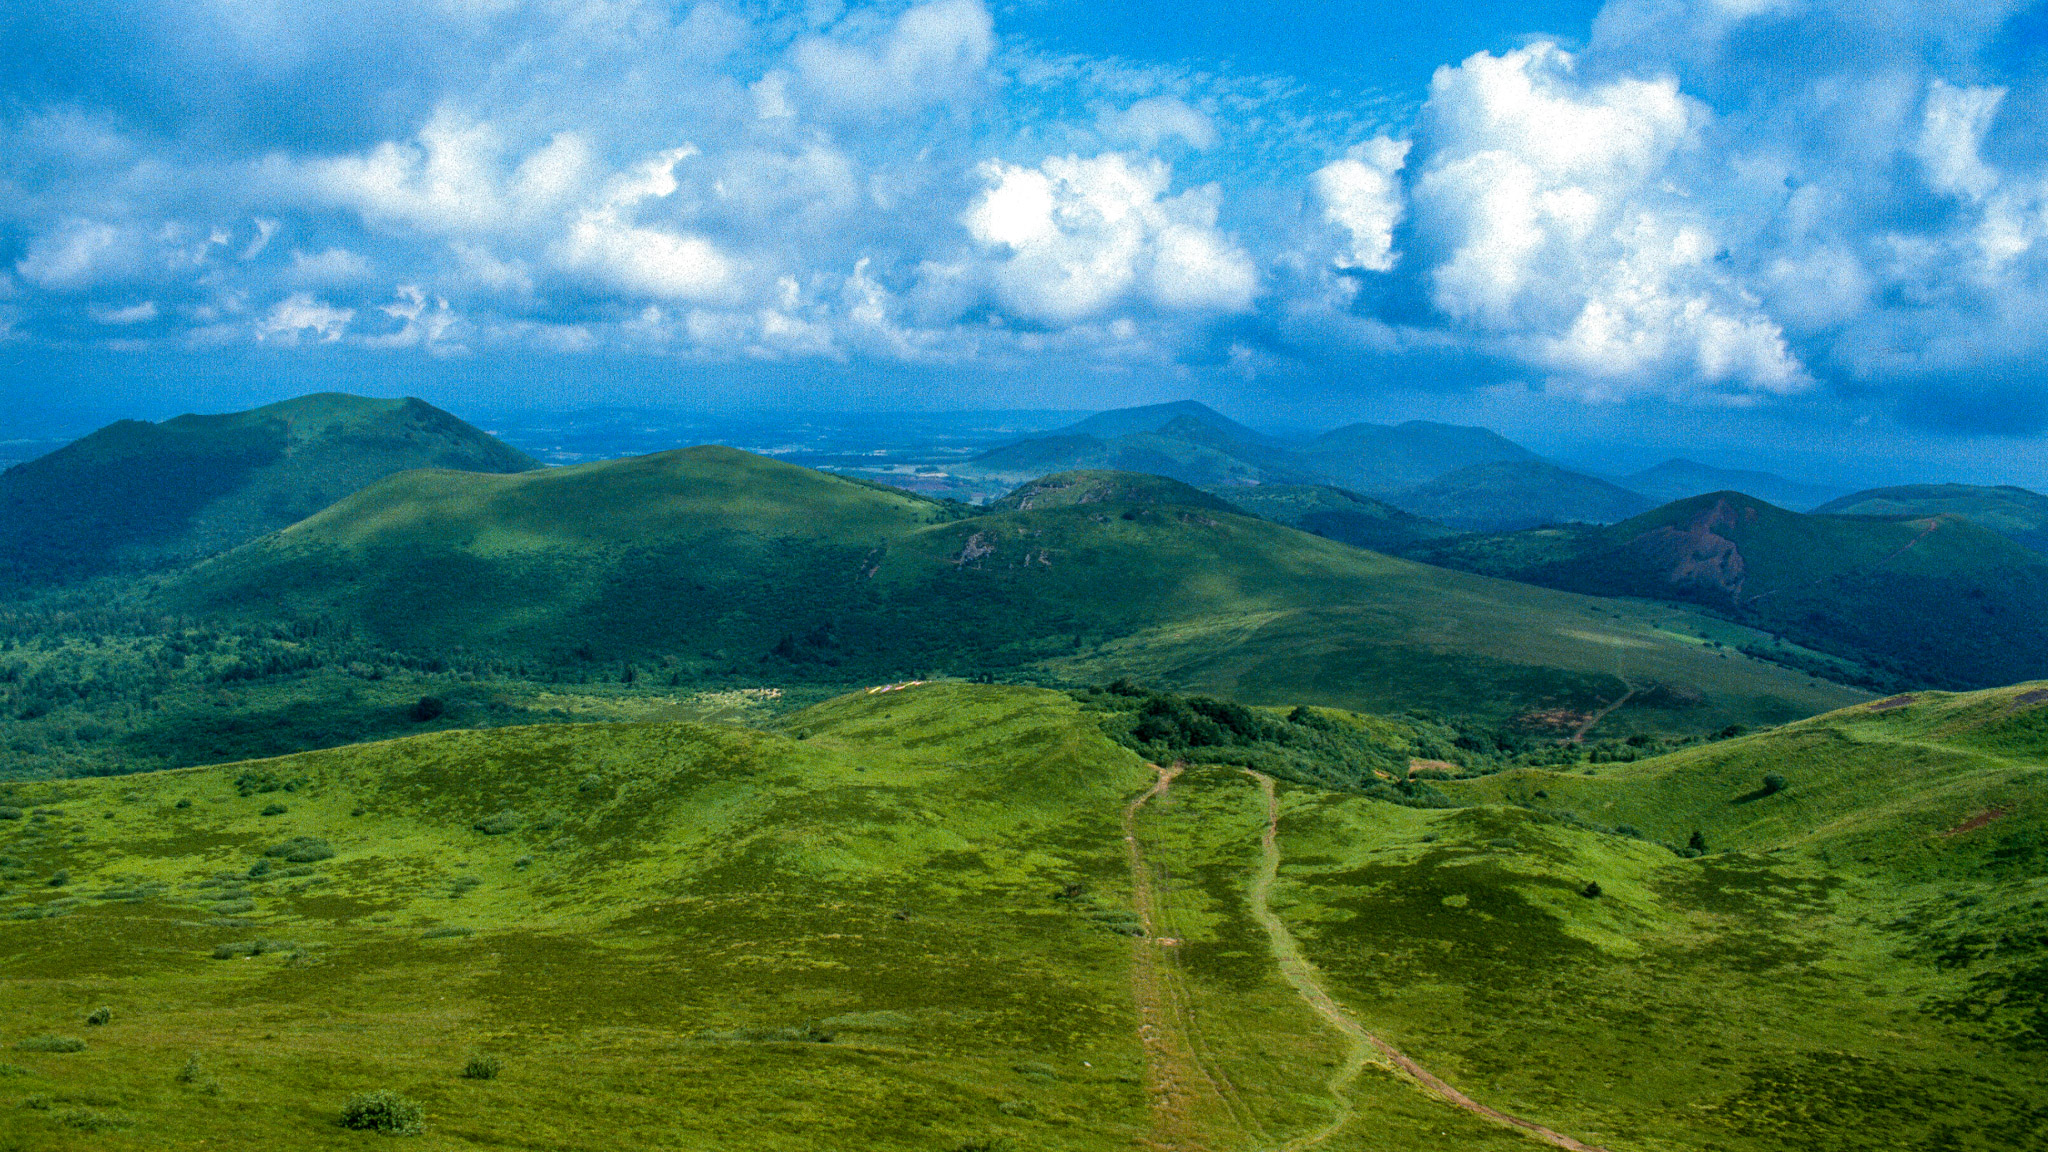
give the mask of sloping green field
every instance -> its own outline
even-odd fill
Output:
[[[1353,1042],[1323,1022],[1282,972],[1253,902],[1268,808],[1257,781],[1231,766],[1192,766],[1152,795],[1155,773],[1058,692],[952,684],[857,693],[790,716],[775,733],[693,723],[453,731],[274,760],[95,781],[17,784],[0,793],[0,1149],[362,1147],[382,1139],[337,1124],[352,1094],[385,1087],[423,1103],[426,1129],[407,1148],[639,1149],[1281,1149],[1350,1114],[1317,1148],[1504,1149],[1539,1146],[1525,1133],[1448,1105],[1375,1052],[1346,1080]],[[2042,920],[2048,688],[1870,705],[1592,775],[1525,771],[1438,786],[1468,807],[1428,810],[1281,785],[1272,907],[1341,1011],[1480,1104],[1610,1150],[2048,1148]],[[463,1077],[481,1054],[501,1062],[493,1079]]]

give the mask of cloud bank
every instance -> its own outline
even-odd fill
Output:
[[[564,355],[612,351],[701,361],[881,363],[997,373],[1051,363],[1113,373],[1222,365],[1250,374],[1452,363],[1468,387],[1515,386],[1570,400],[1752,405],[1815,392],[1874,398],[1935,424],[2031,431],[2048,337],[2048,116],[2040,55],[2023,50],[2042,15],[2022,5],[1857,5],[1829,0],[1611,0],[1582,46],[1542,41],[1446,63],[1399,116],[1272,79],[1050,56],[1007,41],[981,0],[781,9],[621,0],[329,4],[160,0],[16,16],[0,108],[0,339],[47,348],[353,347],[393,356]]]

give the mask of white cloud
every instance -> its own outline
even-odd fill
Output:
[[[332,342],[340,340],[356,313],[353,309],[332,307],[306,293],[294,293],[271,308],[256,324],[254,332],[257,339],[295,346],[307,332],[320,342]]]
[[[1099,131],[1111,142],[1149,152],[1157,151],[1163,144],[1177,138],[1195,149],[1205,151],[1216,146],[1219,138],[1215,124],[1209,117],[1178,98],[1170,96],[1155,96],[1139,100],[1124,109],[1107,109],[1097,117]]]
[[[1116,152],[1087,159],[1073,156],[1049,158],[1036,168],[990,162],[981,169],[989,187],[963,218],[972,238],[997,256],[991,275],[1004,304],[1024,316],[1042,322],[1070,323],[1105,311],[1126,299],[1143,299],[1167,308],[1227,312],[1248,309],[1258,288],[1258,272],[1248,255],[1216,229],[1220,189],[1211,184],[1169,198],[1170,168],[1159,160],[1136,161]]]
[[[105,325],[130,325],[150,322],[158,318],[159,312],[157,304],[152,300],[145,300],[136,304],[119,308],[94,308],[91,314],[98,323]]]
[[[1432,148],[1414,187],[1418,230],[1435,254],[1428,274],[1432,300],[1445,314],[1558,377],[1555,388],[1605,400],[1643,391],[1739,395],[1796,391],[1811,382],[1776,323],[1736,278],[1720,268],[1717,221],[1677,182],[1711,112],[1682,95],[1672,77],[1585,82],[1577,76],[1574,57],[1552,44],[1540,43],[1496,57],[1485,52],[1435,74],[1426,111]]]
[[[584,273],[630,293],[667,300],[698,301],[728,296],[736,270],[733,262],[708,241],[696,235],[636,224],[635,213],[642,202],[667,200],[680,188],[674,169],[681,161],[697,154],[696,148],[687,145],[665,151],[633,171],[616,176],[599,204],[580,213],[557,248],[557,258],[563,268]]]
[[[1314,172],[1311,186],[1324,207],[1324,219],[1344,229],[1349,236],[1348,251],[1335,262],[1341,267],[1383,272],[1392,269],[1398,256],[1393,250],[1393,231],[1405,214],[1405,196],[1398,177],[1412,144],[1408,141],[1396,141],[1383,135],[1350,149],[1345,157]]]
[[[79,290],[127,272],[134,262],[132,237],[108,223],[85,219],[71,219],[33,239],[24,257],[15,264],[15,271],[24,279],[44,289],[62,292]]]
[[[993,20],[980,0],[935,0],[910,8],[870,43],[858,43],[839,36],[809,36],[795,45],[790,57],[797,81],[819,105],[835,114],[869,118],[926,106],[973,90],[983,82],[986,66],[994,48]],[[775,87],[757,98],[763,115],[779,114],[774,95],[783,90]]]
[[[1998,176],[1981,158],[1982,141],[2006,92],[2003,88],[1978,87],[1959,88],[1937,78],[1928,86],[1921,130],[1912,147],[1913,155],[1926,166],[1930,184],[1939,191],[1973,201],[1982,200],[1998,183]]]

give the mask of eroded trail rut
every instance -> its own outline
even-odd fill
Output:
[[[1270,907],[1270,892],[1277,878],[1280,855],[1278,844],[1279,803],[1272,778],[1248,771],[1259,787],[1268,812],[1262,835],[1262,858],[1251,889],[1251,914],[1264,930],[1282,974],[1313,1011],[1347,1040],[1347,1053],[1338,1070],[1325,1085],[1335,1108],[1332,1120],[1322,1128],[1281,1144],[1281,1152],[1304,1152],[1328,1141],[1357,1117],[1348,1089],[1370,1062],[1396,1069],[1429,1093],[1453,1105],[1491,1121],[1513,1127],[1554,1146],[1576,1152],[1607,1152],[1531,1121],[1479,1104],[1355,1021],[1328,992],[1315,968],[1302,954],[1290,931]]]

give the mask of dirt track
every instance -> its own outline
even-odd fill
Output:
[[[1268,809],[1262,838],[1263,856],[1251,890],[1251,913],[1268,935],[1271,949],[1285,978],[1317,1014],[1348,1040],[1345,1061],[1326,1084],[1336,1110],[1332,1120],[1322,1128],[1283,1144],[1281,1152],[1302,1152],[1323,1143],[1343,1129],[1356,1115],[1347,1090],[1369,1062],[1397,1069],[1434,1096],[1483,1118],[1519,1129],[1554,1146],[1574,1152],[1607,1152],[1528,1120],[1477,1103],[1359,1024],[1329,995],[1313,965],[1303,955],[1287,927],[1270,908],[1270,893],[1277,876],[1280,854],[1277,843],[1279,806],[1272,778],[1246,770],[1257,782]]]
[[[1258,1132],[1256,1118],[1222,1068],[1205,1050],[1187,984],[1173,955],[1171,938],[1161,931],[1160,903],[1152,871],[1136,833],[1137,814],[1149,802],[1164,795],[1182,769],[1178,763],[1167,769],[1154,765],[1157,781],[1122,810],[1122,827],[1132,879],[1134,908],[1144,932],[1133,940],[1132,987],[1139,1016],[1139,1033],[1146,1060],[1151,1132],[1144,1144],[1164,1152],[1211,1152],[1244,1144]]]

